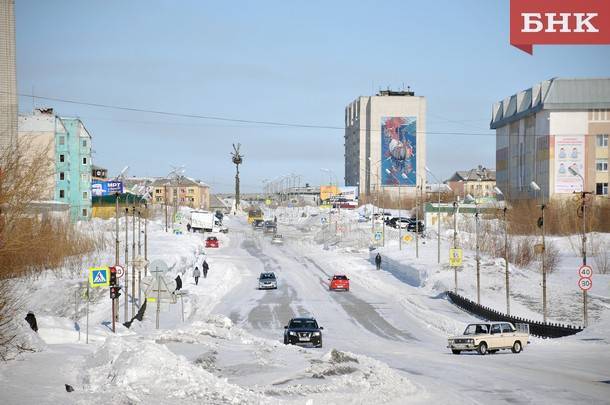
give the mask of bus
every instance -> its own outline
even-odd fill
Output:
[[[264,219],[262,210],[259,208],[252,208],[248,210],[248,223],[251,224],[256,220],[262,220]]]

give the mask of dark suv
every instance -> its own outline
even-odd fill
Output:
[[[323,327],[319,326],[315,318],[293,318],[285,328],[284,335],[284,344],[295,344],[299,345],[304,344],[310,344],[316,347],[322,347],[322,333]]]
[[[425,228],[424,222],[420,221],[415,221],[417,220],[413,219],[412,218],[407,227],[407,230],[411,232],[416,232],[420,233],[424,232]]]

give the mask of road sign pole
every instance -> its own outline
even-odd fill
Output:
[[[86,306],[86,344],[90,343],[89,342],[89,302],[90,298],[89,294],[90,290],[89,282],[87,282],[87,293],[86,297],[87,301]]]
[[[132,318],[136,315],[135,306],[135,265],[135,242],[136,238],[135,233],[136,233],[135,222],[135,217],[136,213],[135,206],[135,202],[132,208],[132,273],[131,286],[132,291],[131,296],[132,294],[131,316]]]
[[[128,284],[129,262],[129,241],[128,237],[129,221],[129,209],[128,204],[125,209],[125,258],[124,279],[123,284],[124,282],[124,322],[129,322],[128,307]],[[128,203],[127,199],[125,203]]]
[[[156,329],[159,329],[160,313],[160,281],[159,274],[160,274],[157,270],[157,296],[156,315]]]

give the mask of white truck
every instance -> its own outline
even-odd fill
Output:
[[[187,223],[187,230],[194,232],[211,232],[214,230],[217,219],[213,213],[208,211],[198,210],[194,210],[190,212],[190,216]]]

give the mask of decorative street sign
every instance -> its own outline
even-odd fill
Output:
[[[168,267],[166,263],[162,260],[153,260],[155,261],[151,262],[148,269],[151,274],[159,273],[162,274],[168,271]]]

